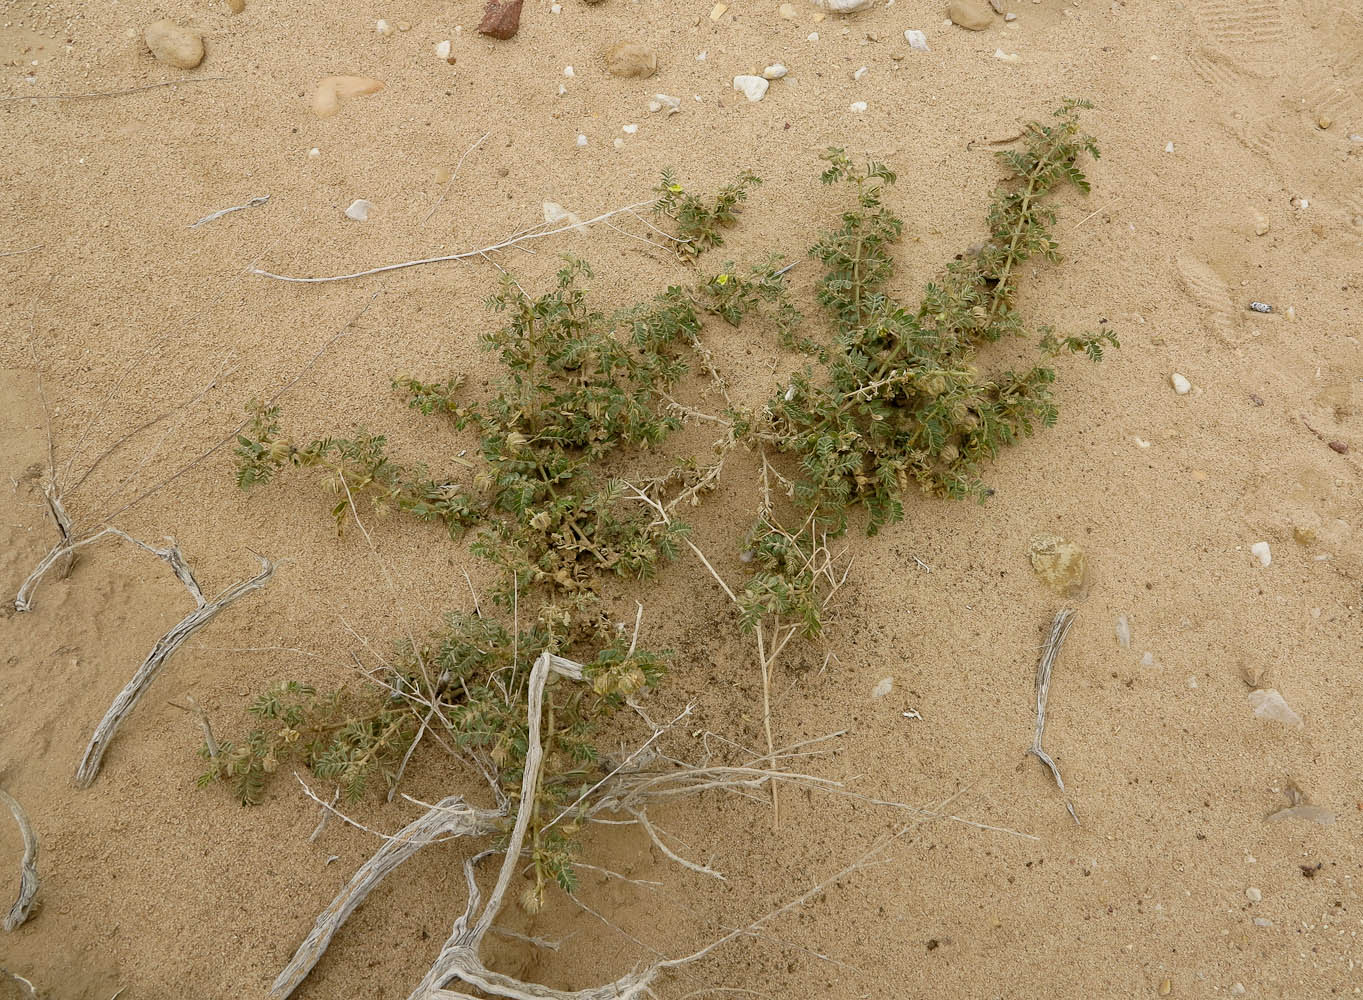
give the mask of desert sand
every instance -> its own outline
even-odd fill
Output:
[[[811,3],[734,0],[717,15],[703,2],[529,0],[514,39],[480,38],[474,0],[339,4],[125,3],[10,3],[0,17],[0,266],[4,334],[0,370],[0,581],[9,597],[59,537],[42,494],[54,475],[78,535],[112,524],[150,543],[173,535],[209,595],[255,572],[257,552],[283,564],[269,586],[225,612],[178,652],[120,732],[91,788],[72,781],[90,732],[139,662],[193,603],[162,562],[125,544],[91,545],[67,578],[43,583],[31,611],[0,618],[0,785],[25,806],[40,839],[40,889],[29,921],[0,938],[0,966],[63,1000],[262,997],[319,912],[381,841],[320,815],[290,777],[273,782],[262,806],[241,808],[221,786],[197,790],[199,728],[178,705],[193,696],[226,735],[244,730],[246,700],[277,679],[354,684],[352,650],[383,649],[468,603],[487,572],[436,529],[390,519],[338,537],[315,479],[299,474],[246,494],[234,484],[227,439],[247,400],[277,393],[300,436],[382,428],[396,454],[434,463],[462,444],[405,408],[388,387],[392,375],[468,372],[475,390],[494,370],[476,340],[494,322],[479,306],[506,270],[542,289],[565,252],[590,260],[602,303],[630,302],[694,272],[626,226],[567,233],[519,251],[321,285],[282,284],[249,270],[323,276],[487,246],[540,221],[547,201],[585,218],[648,198],[664,166],[704,192],[748,167],[764,178],[721,254],[740,261],[784,254],[801,309],[817,314],[807,249],[843,206],[817,179],[826,146],[886,161],[900,175],[888,201],[907,222],[894,289],[907,297],[984,232],[983,209],[1001,172],[989,151],[1069,95],[1093,100],[1084,122],[1102,144],[1088,198],[1067,192],[1055,203],[1062,264],[1029,263],[1019,294],[1029,322],[1075,331],[1107,323],[1122,342],[1099,366],[1077,358],[1059,364],[1059,425],[1004,452],[987,473],[996,494],[984,505],[908,497],[906,518],[873,538],[848,534],[854,567],[825,643],[796,646],[774,679],[777,743],[844,733],[809,769],[867,797],[934,809],[866,868],[656,985],[661,998],[734,995],[876,998],[1327,997],[1363,989],[1363,674],[1363,8],[1334,0],[1012,1],[979,32],[949,24],[943,3],[902,0],[816,21]],[[487,959],[504,972],[568,989],[603,983],[657,957],[687,953],[803,894],[905,823],[905,811],[787,788],[778,825],[765,798],[709,797],[654,817],[683,853],[723,874],[722,882],[675,865],[635,830],[592,836],[584,860],[636,881],[585,871],[576,904],[561,895],[538,917],[507,907],[507,929],[562,943],[557,951],[496,937]],[[761,692],[753,652],[724,596],[687,554],[646,590],[645,634],[679,658],[648,710],[661,719],[696,705],[672,749],[695,754],[706,738],[761,746]],[[408,997],[465,906],[460,844],[432,846],[385,881],[341,931],[297,997]],[[1080,824],[1029,747],[1037,653],[1060,600],[1034,578],[1026,546],[1041,531],[1081,543],[1091,578],[1052,678],[1046,735]],[[743,577],[732,510],[753,508],[752,464],[733,471],[694,518],[696,542],[731,579]],[[710,322],[705,334],[738,399],[757,404],[776,386],[772,342]],[[182,70],[152,57],[142,30],[162,17],[202,33],[204,61]],[[424,801],[478,786],[476,775],[437,754],[410,771],[401,790]],[[377,78],[384,88],[314,114],[316,82],[336,74]],[[395,831],[420,809],[374,793],[348,811],[375,831]],[[656,76],[609,77],[602,51],[619,40],[653,48]],[[1298,729],[1254,717],[1246,677],[1279,690],[1305,724]],[[19,831],[0,810],[0,907],[18,892]],[[732,78],[779,62],[790,69],[756,104],[732,90]],[[1335,823],[1267,822],[1294,786]],[[681,97],[680,113],[649,112],[655,92]],[[196,219],[268,195],[269,200],[191,228]],[[911,51],[905,30],[923,30],[931,51]],[[343,214],[361,198],[373,205],[364,223]],[[1113,634],[1119,614],[1130,622],[1130,649]]]

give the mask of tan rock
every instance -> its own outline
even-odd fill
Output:
[[[969,30],[983,30],[993,24],[994,14],[988,4],[982,0],[952,0],[949,7],[948,14],[953,23]]]
[[[155,58],[159,61],[181,69],[191,69],[197,67],[204,59],[204,45],[200,34],[165,18],[148,25],[144,31],[144,40]]]
[[[657,70],[657,53],[648,46],[634,42],[623,41],[617,43],[605,51],[605,60],[607,69],[613,76],[629,78],[644,78],[652,76]]]
[[[1031,539],[1028,552],[1035,574],[1047,587],[1060,596],[1070,598],[1081,596],[1084,590],[1087,569],[1085,554],[1079,545],[1058,535],[1038,534]]]
[[[337,113],[341,100],[376,93],[384,88],[383,82],[372,78],[346,75],[326,77],[319,81],[313,97],[312,107],[318,117],[329,117]]]

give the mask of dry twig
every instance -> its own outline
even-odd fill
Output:
[[[37,863],[39,847],[38,840],[25,812],[18,802],[4,790],[0,788],[0,803],[7,805],[19,829],[24,848],[20,864],[20,884],[17,898],[0,924],[6,932],[15,930],[28,918],[33,899],[38,889]]]
[[[194,84],[219,81],[227,79],[227,77],[211,77],[183,78],[123,90],[102,92],[86,92],[70,94],[38,95],[16,95],[0,96],[0,101],[31,101],[76,100],[124,96],[161,88],[185,84]]]
[[[104,754],[123,719],[132,711],[160,672],[165,663],[183,643],[221,611],[242,597],[263,587],[273,576],[277,565],[260,556],[261,571],[255,576],[230,586],[211,601],[206,601],[177,548],[173,546],[168,550],[157,550],[142,543],[136,543],[168,561],[196,601],[196,609],[174,626],[160,639],[130,680],[115,699],[92,735],[76,774],[76,782],[79,787],[88,787],[98,774]]]
[[[1065,799],[1066,808],[1078,826],[1079,820],[1066,792],[1058,766],[1042,747],[1047,702],[1052,668],[1073,622],[1075,610],[1066,608],[1056,614],[1038,664],[1035,684],[1037,709],[1035,730],[1033,743],[1028,752],[1034,755],[1049,769]]]
[[[345,274],[317,277],[289,276],[267,271],[257,267],[251,268],[250,273],[275,280],[297,283],[322,283],[343,281],[390,272],[416,266],[465,260],[482,256],[489,253],[520,246],[531,241],[546,238],[600,222],[620,214],[653,204],[653,201],[645,201],[608,211],[590,219],[543,231],[541,226],[527,233],[511,237],[496,244],[481,248],[448,255],[405,261]]]

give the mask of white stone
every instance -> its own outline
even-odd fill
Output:
[[[811,0],[812,4],[820,9],[840,13],[847,13],[870,8],[875,4],[876,0]]]
[[[367,200],[360,199],[352,202],[346,209],[344,213],[346,217],[352,220],[362,222],[367,221],[370,212],[375,206]]]
[[[893,676],[886,676],[879,681],[874,687],[871,694],[872,700],[877,700],[885,697],[891,693],[893,689]]]
[[[375,29],[377,33],[386,37],[389,36],[393,33],[393,29],[385,19],[378,19],[376,23]]]
[[[656,93],[649,105],[650,112],[666,111],[668,115],[679,113],[681,105],[681,99],[676,97],[660,93]]]
[[[703,62],[707,60],[708,54],[708,50],[702,50],[697,54],[696,59],[699,62]]]
[[[854,72],[853,77],[854,81],[859,81],[865,77],[869,71],[868,66],[862,66]]]
[[[1301,718],[1295,713],[1276,689],[1257,689],[1249,693],[1248,700],[1255,716],[1259,718],[1280,723],[1292,727],[1301,728],[1304,724]]]
[[[616,150],[620,150],[624,148],[624,140],[619,137],[615,137],[612,142],[613,146]]]
[[[566,77],[571,78],[575,76],[574,68],[570,65],[564,66],[563,75]]]
[[[562,8],[561,4],[556,3],[551,5],[551,13],[556,15],[562,13]]]
[[[925,34],[922,30],[910,29],[904,32],[904,36],[909,45],[912,50],[926,52],[930,50]]]
[[[1261,567],[1266,568],[1270,566],[1272,562],[1271,548],[1267,541],[1260,541],[1251,545],[1250,550],[1251,554],[1257,559]]]
[[[583,134],[578,134],[576,140],[576,145],[579,147],[585,147],[588,143],[587,137]]]
[[[435,47],[435,53],[438,59],[446,59],[450,56],[451,50],[451,42],[448,40],[441,40]]]
[[[868,107],[867,102],[863,101],[852,102],[848,109],[854,113],[864,113]]]
[[[1180,373],[1175,372],[1170,375],[1169,379],[1171,385],[1177,394],[1182,395],[1188,394],[1191,389],[1191,385],[1188,379]]]
[[[1121,614],[1117,616],[1115,627],[1115,634],[1119,647],[1123,649],[1129,649],[1131,644],[1131,633],[1128,619],[1126,614]]]
[[[740,75],[733,78],[733,89],[744,94],[749,102],[759,102],[764,98],[770,85],[768,80],[760,76]]]
[[[1165,151],[1167,153],[1174,153],[1175,149],[1174,143],[1171,141],[1166,144]]]
[[[782,64],[772,64],[764,68],[762,75],[765,79],[771,81],[783,78],[788,74],[788,68]]]
[[[811,33],[807,36],[807,40],[811,42],[817,42],[819,39],[819,33],[816,31]]]
[[[1000,48],[993,53],[995,58],[1005,62],[1014,63],[1020,62],[1020,56],[1016,53],[1006,53]]]
[[[1143,655],[1141,661],[1141,665],[1147,667],[1153,667],[1155,663],[1155,658],[1153,652],[1147,650]]]
[[[1248,900],[1252,902],[1260,902],[1262,899],[1262,893],[1259,888],[1251,886],[1245,890],[1245,895]]]
[[[1239,996],[1243,995],[1247,992],[1245,987],[1241,982],[1237,982],[1231,986],[1230,991],[1231,995]]]
[[[622,126],[622,132],[631,135],[636,134],[639,126],[636,124],[630,123],[632,124],[626,124]]]

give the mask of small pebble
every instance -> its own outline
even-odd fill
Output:
[[[925,52],[930,51],[924,31],[913,29],[909,29],[904,32],[904,36],[909,45],[912,50]]]
[[[1301,718],[1288,704],[1278,690],[1270,688],[1268,689],[1257,689],[1249,693],[1248,701],[1254,715],[1259,718],[1300,729],[1304,724]]]
[[[576,140],[576,145],[579,147],[584,147],[588,145],[588,138],[583,134],[578,134]]]
[[[797,18],[798,14],[793,4],[787,3],[782,3],[778,9],[779,14],[783,19],[792,20]]]
[[[724,14],[728,9],[728,5],[724,3],[716,3],[710,11],[709,18],[712,22],[717,22]]]
[[[500,40],[508,40],[517,33],[522,12],[523,0],[489,0],[477,30],[481,34]]]
[[[816,31],[810,33],[807,37],[807,41],[813,42],[817,42],[819,39],[819,33]]]
[[[624,148],[624,140],[619,137],[615,137],[612,142],[613,146],[616,150],[620,150]]]
[[[1230,993],[1237,996],[1244,995],[1246,991],[1245,986],[1241,983],[1237,982],[1231,986]]]
[[[1270,566],[1272,562],[1272,558],[1270,546],[1267,541],[1260,541],[1250,545],[1250,552],[1258,561],[1261,567],[1266,568]]]
[[[1175,150],[1175,144],[1171,141],[1166,144],[1165,149],[1165,153],[1173,153]]]
[[[1259,903],[1262,899],[1262,893],[1260,889],[1256,887],[1250,887],[1245,890],[1246,898],[1251,902]]]
[[[1255,917],[1252,922],[1258,927],[1265,928],[1269,928],[1274,925],[1270,919],[1263,917]]]
[[[788,67],[778,63],[767,66],[763,69],[762,75],[766,80],[771,81],[783,78],[788,74]]]
[[[1030,539],[1028,550],[1029,559],[1036,575],[1048,588],[1062,597],[1070,598],[1082,595],[1086,577],[1086,556],[1081,546],[1060,536],[1048,534],[1037,534]]]
[[[1155,663],[1155,658],[1153,652],[1147,650],[1143,655],[1141,661],[1141,665],[1147,667],[1153,667]]]
[[[624,78],[646,78],[656,74],[658,63],[657,52],[647,46],[637,42],[621,41],[610,47],[605,53],[605,61],[608,72],[613,76]]]
[[[770,85],[768,80],[761,76],[745,75],[741,75],[733,77],[733,89],[744,94],[749,102],[759,102],[765,97]]]
[[[849,106],[849,110],[858,114],[866,112],[868,106],[866,101],[858,101],[853,103]]]
[[[384,83],[376,79],[357,76],[330,76],[320,80],[315,90],[312,103],[314,113],[321,118],[329,117],[337,113],[341,99],[374,94],[384,89]]]
[[[1009,12],[1004,15],[1007,22],[1013,22],[1017,20],[1018,15],[1013,12]]]
[[[1121,649],[1129,649],[1131,644],[1131,632],[1128,617],[1124,614],[1117,615],[1115,626],[1115,634],[1118,644]]]
[[[1255,213],[1254,231],[1256,236],[1262,236],[1267,234],[1270,229],[1270,225],[1268,219],[1260,213]]]
[[[1252,311],[1263,314],[1271,314],[1274,308],[1269,304],[1255,301],[1249,303],[1248,308]]]
[[[573,66],[568,65],[564,67],[563,74],[566,77],[571,78],[575,76],[575,74]]]
[[[862,66],[854,72],[853,77],[854,81],[860,81],[868,74],[869,70],[867,66]]]
[[[183,27],[166,18],[147,25],[143,34],[144,40],[155,58],[159,61],[181,69],[191,69],[197,67],[204,59],[204,48],[202,37],[199,33]]]
[[[409,32],[412,26],[410,22],[403,20],[397,21],[397,27],[400,32]]]
[[[1329,448],[1339,454],[1344,455],[1348,454],[1349,450],[1348,444],[1342,440],[1333,440],[1327,443]]]
[[[871,696],[874,701],[885,697],[891,693],[893,689],[893,676],[886,676],[879,681],[873,688]]]
[[[979,31],[988,28],[993,21],[993,13],[984,0],[952,0],[948,9],[948,16],[953,23],[969,30]]]
[[[450,40],[442,40],[435,45],[435,55],[440,59],[446,59],[450,56],[451,50],[451,44]]]
[[[375,29],[378,34],[386,37],[391,35],[394,29],[385,19],[380,19],[376,21]]]
[[[233,15],[242,13],[245,9],[245,0],[226,0],[226,6]]]
[[[636,134],[638,130],[638,125],[633,123],[629,124],[622,125],[622,132],[631,135]]]
[[[1020,55],[1016,53],[1006,53],[1000,48],[995,50],[994,57],[998,60],[1011,63],[1016,63],[1020,62]]]
[[[344,213],[346,217],[354,221],[363,222],[367,221],[370,212],[375,206],[367,200],[359,199],[354,201],[346,208]]]
[[[1181,374],[1176,372],[1171,374],[1169,378],[1171,385],[1176,393],[1180,395],[1184,395],[1189,393],[1191,389],[1191,385],[1188,379]]]

